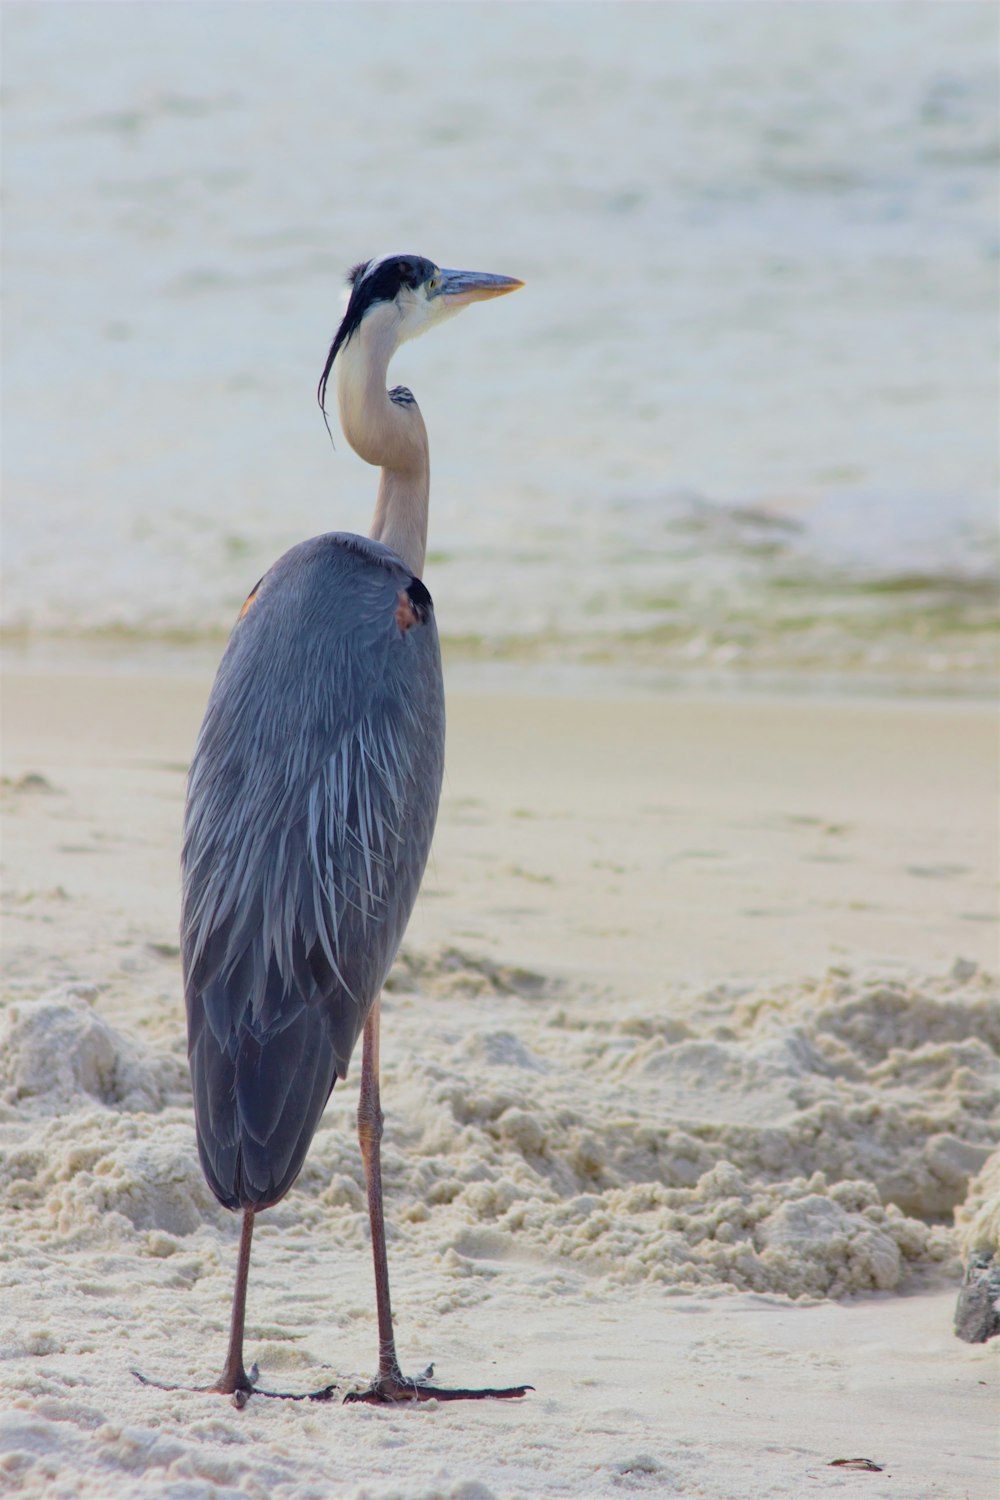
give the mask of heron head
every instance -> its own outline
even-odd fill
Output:
[[[331,346],[318,390],[319,405],[325,410],[325,390],[335,358],[373,315],[388,325],[393,348],[441,322],[474,301],[496,297],[514,291],[524,284],[518,279],[493,274],[443,269],[425,257],[412,254],[389,254],[358,264],[348,272],[349,293],[345,314]]]

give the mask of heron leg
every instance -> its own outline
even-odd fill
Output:
[[[268,1391],[257,1386],[258,1370],[255,1362],[248,1373],[244,1368],[243,1358],[246,1295],[255,1211],[252,1207],[246,1207],[244,1213],[232,1310],[229,1347],[223,1371],[218,1380],[209,1390],[232,1395],[234,1404],[240,1409],[245,1406],[253,1394],[279,1400],[294,1400],[329,1401],[337,1388],[335,1382],[314,1392],[300,1393]]]
[[[224,1368],[217,1382],[210,1388],[223,1394],[244,1395],[244,1402],[253,1391],[256,1379],[256,1366],[248,1376],[243,1364],[243,1348],[246,1298],[255,1210],[247,1206],[244,1211],[232,1308],[229,1345]]]
[[[380,1105],[379,1056],[380,1024],[380,1001],[376,1001],[364,1026],[362,1068],[358,1109],[359,1140],[366,1181],[371,1231],[379,1341],[378,1383],[402,1380],[395,1349],[390,1298],[380,1159],[380,1149],[384,1118]]]
[[[219,1379],[210,1386],[192,1387],[155,1381],[136,1370],[131,1371],[141,1384],[169,1391],[191,1391],[195,1393],[217,1393],[231,1395],[235,1407],[243,1409],[253,1394],[274,1399],[325,1401],[331,1400],[337,1385],[331,1384],[315,1392],[291,1393],[263,1390],[257,1386],[258,1370],[255,1363],[247,1373],[243,1361],[243,1351],[246,1298],[255,1210],[248,1206],[244,1211],[232,1308],[229,1345],[224,1367]]]
[[[383,1116],[380,1105],[379,1067],[380,1003],[376,1001],[365,1024],[358,1115],[359,1140],[366,1178],[373,1255],[379,1340],[379,1373],[366,1389],[349,1392],[344,1401],[380,1404],[401,1401],[454,1400],[522,1397],[533,1387],[523,1386],[501,1389],[447,1389],[424,1384],[433,1372],[433,1366],[418,1380],[408,1379],[401,1373],[396,1353],[392,1323],[380,1163],[380,1146],[383,1130]]]
[[[231,1318],[229,1347],[222,1374],[214,1384],[204,1387],[189,1387],[155,1381],[136,1370],[132,1372],[140,1383],[168,1391],[187,1390],[198,1392],[215,1392],[232,1395],[234,1403],[239,1408],[245,1406],[254,1390],[257,1377],[256,1364],[247,1374],[243,1362],[243,1346],[246,1297],[255,1209],[247,1207],[244,1211]]]

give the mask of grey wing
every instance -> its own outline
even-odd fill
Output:
[[[283,1196],[297,1175],[336,1078],[345,1076],[353,1047],[391,966],[415,899],[433,835],[443,767],[444,714],[438,642],[429,595],[393,553],[364,539],[334,534],[293,548],[262,580],[241,616],[220,667],[192,763],[185,824],[182,932],[190,1058],[200,1156],[211,1188],[226,1206],[266,1206]]]

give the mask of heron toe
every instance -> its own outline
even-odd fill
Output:
[[[367,1388],[346,1393],[343,1403],[392,1404],[413,1401],[425,1402],[433,1400],[444,1401],[505,1399],[522,1398],[535,1387],[526,1385],[503,1388],[445,1388],[425,1383],[425,1379],[432,1371],[433,1366],[419,1380],[409,1380],[398,1371],[376,1377]]]

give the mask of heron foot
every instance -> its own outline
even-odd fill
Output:
[[[348,1392],[343,1399],[344,1403],[391,1404],[414,1401],[443,1401],[509,1399],[522,1398],[535,1387],[526,1385],[504,1388],[444,1388],[425,1383],[433,1374],[433,1364],[415,1380],[404,1377],[397,1366],[376,1376],[367,1388]]]
[[[130,1372],[141,1384],[165,1391],[184,1391],[202,1394],[222,1394],[231,1396],[233,1406],[238,1410],[244,1409],[252,1395],[281,1400],[326,1402],[333,1399],[338,1389],[336,1381],[316,1391],[299,1393],[264,1390],[258,1386],[259,1371],[257,1365],[253,1364],[249,1372],[241,1371],[234,1377],[225,1372],[214,1384],[196,1387],[157,1381],[136,1370]]]

